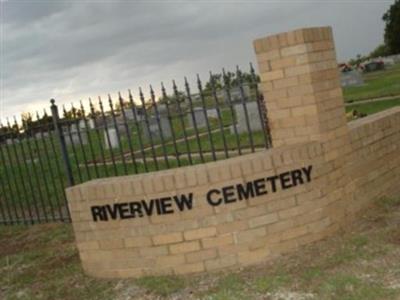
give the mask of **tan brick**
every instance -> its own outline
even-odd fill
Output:
[[[180,232],[177,232],[173,233],[169,233],[158,235],[153,237],[153,241],[155,245],[159,245],[177,243],[183,241],[183,238],[181,233]]]
[[[284,209],[295,206],[296,204],[296,202],[295,197],[289,197],[291,198],[283,199],[279,199],[271,202],[267,204],[267,209],[272,212],[272,211],[276,211]]]
[[[264,227],[258,227],[260,228],[256,228],[247,230],[241,232],[235,233],[237,243],[246,243],[254,241],[258,238],[266,235],[266,228]]]
[[[293,251],[299,247],[298,241],[295,239],[291,240],[289,240],[282,242],[280,242],[276,244],[270,245],[270,249],[272,254],[281,254]]]
[[[168,254],[168,247],[164,245],[162,246],[144,247],[139,248],[139,252],[141,256],[146,257],[151,257],[164,256]]]
[[[193,263],[201,261],[203,261],[216,258],[217,257],[217,253],[216,249],[211,248],[211,249],[202,250],[195,252],[187,253],[186,256],[186,261],[189,263]]]
[[[270,257],[270,251],[267,249],[258,249],[260,250],[251,251],[239,252],[238,255],[238,262],[243,265],[249,265],[254,264],[258,262],[265,262],[266,258]]]
[[[201,272],[205,271],[205,267],[203,263],[201,262],[197,262],[199,263],[188,264],[182,265],[174,268],[174,270],[176,274],[188,274]]]
[[[272,224],[270,224],[267,226],[267,230],[269,234],[280,232],[288,229],[294,227],[294,223],[293,220],[289,219],[289,220],[280,221]]]
[[[207,228],[202,228],[191,230],[185,232],[184,235],[185,240],[192,240],[199,239],[207,237],[215,236],[217,231],[216,228],[217,227],[209,227]]]
[[[308,232],[307,226],[302,226],[300,227],[292,228],[281,233],[281,239],[282,241],[291,239],[307,234]]]
[[[278,221],[278,216],[276,213],[273,213],[269,214],[253,218],[249,220],[249,227],[252,228],[253,228],[269,224],[273,223]]]
[[[136,278],[141,276],[145,274],[142,268],[132,268],[128,269],[122,269],[116,270],[116,276],[111,275],[110,278],[116,277],[121,278]]]
[[[306,44],[298,44],[300,45],[291,46],[280,49],[280,54],[281,52],[282,57],[284,57],[301,54],[306,53],[310,50],[310,46]]]
[[[283,78],[284,76],[284,74],[282,70],[278,70],[274,71],[266,72],[260,74],[260,77],[262,81],[270,81]]]
[[[298,85],[298,77],[288,77],[281,79],[273,80],[273,84],[276,89],[279,89],[291,87]]]
[[[277,48],[276,50],[274,50],[263,52],[257,55],[257,59],[258,63],[264,62],[270,60],[278,58],[280,58],[280,52]]]
[[[156,258],[156,264],[163,267],[167,267],[180,266],[184,264],[185,262],[185,256],[182,254],[178,254],[180,255],[174,255],[160,256]]]
[[[99,242],[101,250],[102,249],[113,249],[124,248],[124,240],[122,239],[110,239],[108,240],[100,240]]]
[[[270,61],[264,61],[260,63],[259,64],[259,71],[261,74],[264,73],[272,71],[271,66],[271,65]]]
[[[233,235],[230,233],[226,234],[220,235],[219,236],[211,238],[205,238],[201,241],[203,248],[208,249],[206,248],[219,247],[224,245],[228,245],[233,243]]]
[[[236,263],[237,265],[237,259],[235,255],[228,255],[223,257],[211,260],[207,260],[205,263],[205,267],[207,271],[211,271],[219,269],[234,266]]]
[[[317,107],[314,105],[309,105],[307,106],[295,107],[291,109],[291,112],[294,117],[299,116],[309,115],[313,115],[317,114]]]
[[[168,174],[168,175],[163,176],[163,180],[164,186],[167,191],[173,190],[175,187],[174,176],[172,174]]]
[[[87,250],[93,250],[101,248],[98,242],[99,241],[88,241],[84,242],[79,242],[78,241],[77,246],[80,251]]]
[[[217,232],[221,234],[230,233],[240,231],[248,228],[248,224],[247,220],[241,220],[243,221],[228,222],[217,225]]]
[[[200,245],[199,241],[192,241],[188,242],[185,242],[172,245],[169,246],[170,251],[173,255],[174,254],[184,253],[197,251],[200,249]]]

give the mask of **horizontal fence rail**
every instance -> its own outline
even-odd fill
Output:
[[[146,95],[141,88],[136,94],[129,90],[124,96],[121,92],[114,98],[110,95],[105,99],[91,99],[87,102],[60,107],[52,100],[49,115],[45,109],[42,114],[22,115],[22,124],[18,124],[16,120],[0,126],[0,224],[29,224],[70,220],[64,189],[69,186],[81,183],[97,178],[142,173],[214,161],[257,151],[271,147],[266,108],[261,95],[257,89],[258,77],[250,64],[250,72],[244,73],[237,68],[235,72],[210,73],[209,80],[203,85],[198,75],[193,89],[186,78],[181,88],[173,81],[168,92],[164,83],[157,90],[150,86]]]

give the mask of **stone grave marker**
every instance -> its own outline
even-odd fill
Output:
[[[160,130],[156,117],[151,117],[148,119],[149,123],[149,127],[148,129],[145,121],[141,122],[142,129],[144,138],[149,140],[150,136],[150,132],[153,139],[160,139],[161,137]],[[171,127],[167,117],[163,116],[160,116],[160,125],[164,139],[170,138],[172,135]]]
[[[84,145],[87,145],[88,142],[87,137],[87,133],[83,130],[79,129],[79,134],[78,132],[78,128],[77,124],[71,124],[63,127],[63,133],[65,141],[67,146],[69,146],[73,144],[76,146]],[[68,127],[69,125],[69,129],[68,131]],[[79,139],[79,135],[80,133],[80,137]]]
[[[195,119],[197,128],[202,128],[206,127],[207,123],[206,123],[207,121],[204,115],[203,109],[199,107],[197,107],[193,109],[193,115]],[[192,113],[189,111],[187,114],[189,128],[194,128]]]
[[[210,108],[212,109],[207,109],[207,117],[209,118],[213,118],[217,119],[218,117],[218,113],[216,108]]]
[[[111,149],[119,148],[118,138],[117,135],[117,130],[113,127],[111,127],[104,130],[104,135],[105,149],[108,149],[113,148]],[[108,137],[107,135],[108,132]]]
[[[361,73],[356,70],[351,70],[353,71],[343,72],[340,75],[341,81],[341,85],[342,87],[353,86],[357,86],[365,84],[361,74]]]
[[[254,101],[250,102],[246,102],[246,106],[247,110],[248,120],[251,132],[262,130],[262,125],[258,108],[257,102]],[[248,129],[246,120],[246,116],[243,104],[235,104],[234,107],[235,112],[237,121],[236,127],[238,133],[248,132]],[[233,134],[235,129],[231,125],[231,133]]]

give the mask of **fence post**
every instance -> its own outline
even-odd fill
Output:
[[[58,108],[55,104],[55,100],[51,98],[50,103],[51,101],[51,110],[54,127],[56,134],[58,137],[61,149],[61,151],[65,172],[67,177],[68,185],[69,186],[73,186],[74,184],[74,180],[72,172],[71,164],[69,158],[66,145],[64,136],[60,125],[60,121],[59,117]]]

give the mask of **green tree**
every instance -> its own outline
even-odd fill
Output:
[[[388,10],[383,16],[382,18],[385,23],[384,41],[390,52],[390,54],[395,54],[400,53],[400,0],[396,0],[394,4],[392,4]]]
[[[382,57],[385,56],[390,55],[390,51],[386,44],[381,44],[372,51],[369,55],[370,58]]]

